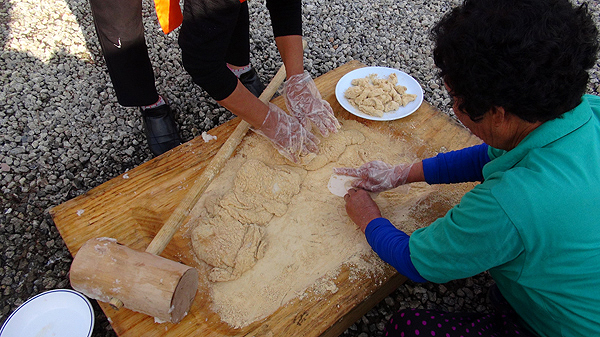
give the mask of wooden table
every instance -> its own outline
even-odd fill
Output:
[[[58,229],[71,253],[75,255],[80,247],[89,239],[99,237],[112,237],[128,247],[143,251],[186,193],[194,181],[239,122],[237,118],[211,130],[209,134],[216,135],[219,139],[207,143],[198,137],[103,184],[78,197],[53,208],[50,212]],[[197,295],[188,315],[178,324],[156,324],[154,318],[125,309],[113,310],[108,304],[99,302],[118,336],[337,336],[406,280],[389,266],[377,282],[369,278],[349,280],[349,269],[344,267],[335,281],[339,290],[325,300],[315,301],[310,296],[292,301],[265,319],[241,329],[233,329],[221,321],[218,315],[210,310],[210,297],[207,293],[205,284],[201,284]],[[352,61],[314,80],[323,97],[328,101],[339,118],[357,120],[368,126],[388,133],[393,137],[401,137],[412,143],[419,158],[425,158],[440,152],[477,144],[481,141],[452,119],[436,110],[424,102],[416,112],[403,119],[387,122],[374,122],[360,119],[348,113],[340,106],[335,97],[335,85],[344,74],[363,65],[356,61]],[[418,219],[425,226],[444,214],[472,185],[442,185],[434,192],[448,198],[427,198],[421,201],[429,211]],[[161,256],[192,266],[197,266],[190,250],[189,239],[176,234]],[[281,107],[285,106],[282,96],[272,101]]]

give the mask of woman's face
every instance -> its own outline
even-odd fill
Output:
[[[459,109],[460,102],[458,98],[453,97],[453,111],[462,124],[466,127],[476,136],[492,147],[509,151],[518,145],[529,133],[542,124],[542,122],[530,123],[523,120],[507,112],[501,107],[497,107],[487,112],[476,122],[472,120],[467,114]]]
[[[451,95],[453,102],[453,110],[456,116],[464,126],[468,128],[472,133],[481,139],[487,144],[493,146],[490,142],[493,142],[494,137],[492,132],[493,130],[491,123],[492,118],[490,117],[491,113],[490,112],[486,113],[483,117],[476,122],[471,119],[465,112],[461,111],[459,107],[460,103],[459,99]],[[450,94],[451,92],[450,88],[446,84],[446,88]]]
[[[480,119],[476,122],[471,119],[467,113],[462,112],[459,108],[459,103],[457,99],[454,99],[453,110],[456,116],[464,126],[468,128],[471,132],[480,138],[485,134],[484,130],[485,122],[489,114],[487,113]]]

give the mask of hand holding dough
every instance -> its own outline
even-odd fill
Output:
[[[359,178],[353,183],[353,187],[361,188],[362,189],[373,192],[380,192],[392,189],[404,184],[405,184],[412,165],[402,164],[394,166],[381,161],[371,161],[358,168],[335,168],[334,172],[338,174]]]
[[[329,103],[323,99],[309,73],[306,70],[304,73],[291,76],[284,84],[284,96],[287,108],[301,123],[304,127],[310,130],[310,122],[317,128],[323,137],[327,137],[331,133],[336,133],[341,127],[339,122],[334,115],[333,111]]]
[[[299,160],[300,155],[304,155],[308,153],[318,153],[319,149],[317,145],[319,142],[318,138],[316,137],[300,123],[296,117],[289,115],[273,103],[269,103],[269,109],[262,126],[258,129],[252,129],[257,133],[268,138],[279,153],[291,161],[297,163]]]
[[[361,180],[359,178],[343,175],[336,174],[332,174],[328,183],[328,188],[331,193],[335,195],[340,197],[344,197],[353,186],[353,182]],[[373,200],[380,194],[375,192],[369,192]]]

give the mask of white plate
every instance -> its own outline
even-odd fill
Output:
[[[43,337],[47,336],[68,337],[91,337],[94,324],[94,311],[88,299],[83,295],[75,291],[67,289],[57,289],[42,293],[31,298],[16,309],[8,318],[0,329],[0,337]]]
[[[399,119],[408,116],[418,109],[423,100],[423,90],[417,81],[409,75],[399,70],[385,67],[364,67],[352,71],[343,76],[337,83],[335,91],[336,97],[339,103],[349,112],[359,117],[370,120],[381,121],[387,121]],[[350,104],[348,100],[344,97],[344,93],[348,88],[352,86],[351,81],[354,79],[367,77],[371,74],[377,74],[379,78],[385,79],[392,73],[396,73],[398,80],[398,84],[407,87],[406,93],[417,95],[416,99],[403,107],[401,106],[398,110],[384,113],[382,117],[377,117],[366,114],[362,112]]]

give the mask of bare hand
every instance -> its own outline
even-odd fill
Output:
[[[364,232],[369,222],[382,216],[378,206],[372,199],[370,195],[366,190],[351,188],[344,197],[346,204],[346,210],[352,221],[360,227],[363,232]]]

